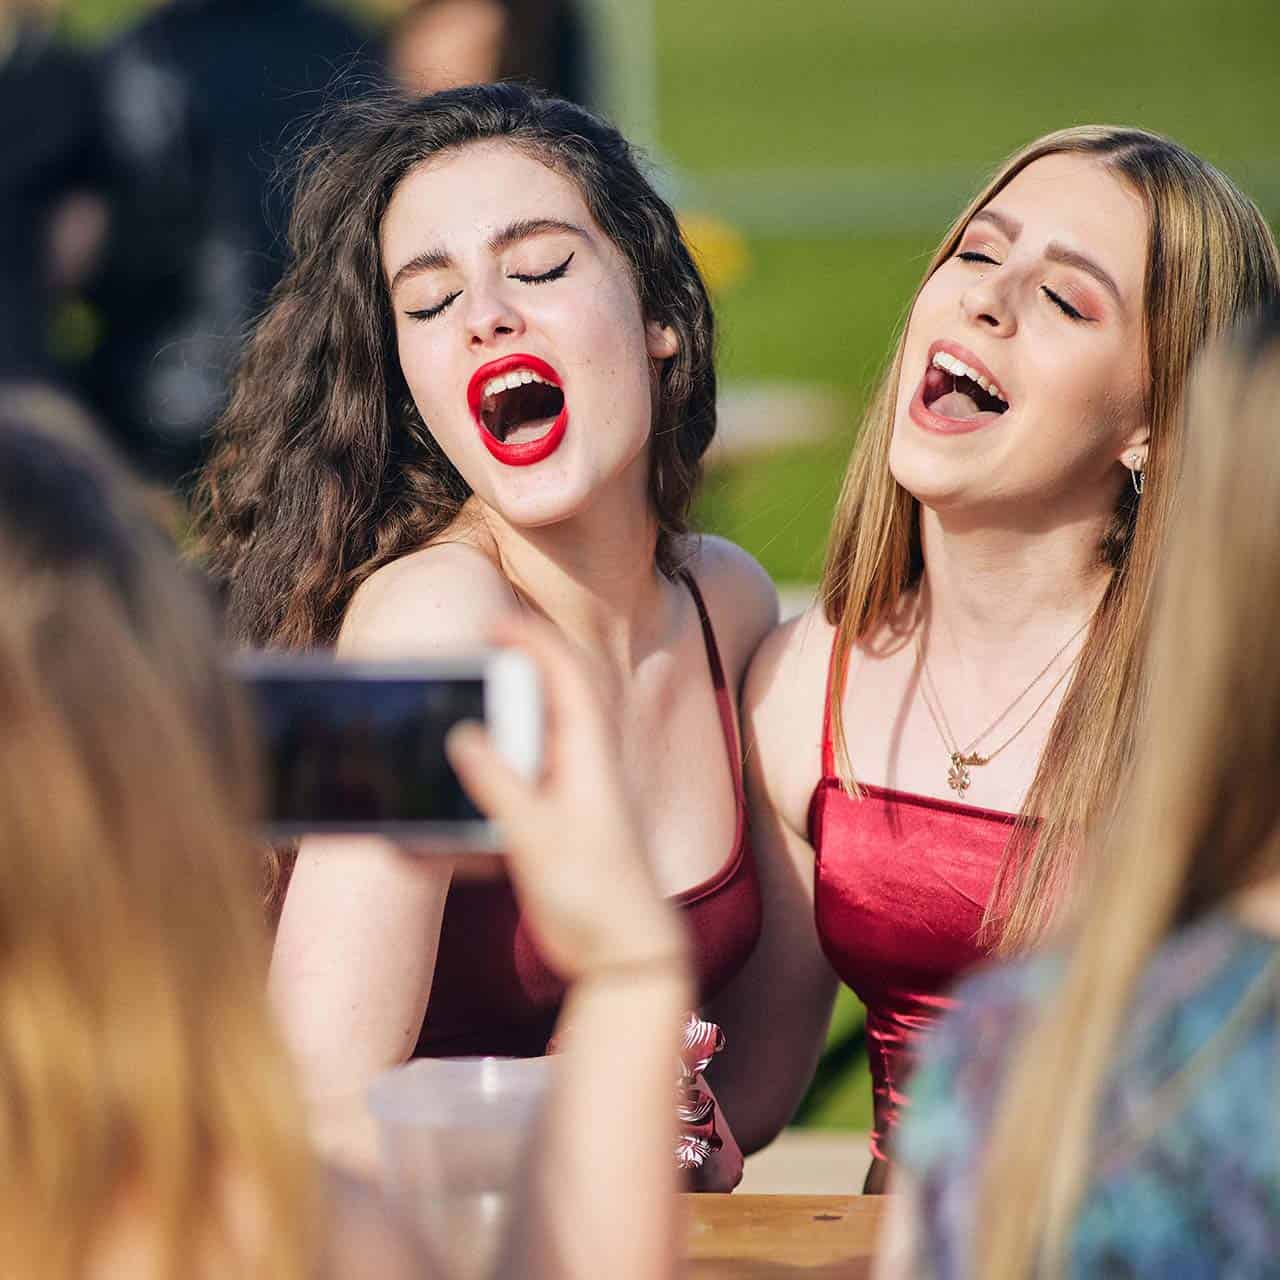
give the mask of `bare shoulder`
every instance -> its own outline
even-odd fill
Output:
[[[517,607],[516,597],[495,561],[478,547],[454,541],[424,548],[382,566],[359,587],[348,608],[338,641],[338,652],[368,657],[423,656],[484,645],[496,620]]]
[[[815,603],[803,612],[773,629],[765,638],[757,650],[748,674],[745,699],[748,705],[767,715],[776,708],[816,699],[820,711],[835,628],[825,617],[819,604]]]
[[[703,595],[713,622],[726,666],[739,684],[753,653],[778,620],[778,594],[772,579],[750,553],[726,539],[712,535],[702,535],[689,567]]]
[[[790,814],[807,806],[809,794],[820,776],[823,709],[828,663],[834,631],[817,604],[773,630],[760,645],[748,671],[743,700],[743,718],[748,750],[757,756],[757,767],[779,806]]]

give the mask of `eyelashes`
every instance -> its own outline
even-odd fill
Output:
[[[537,285],[548,283],[562,278],[566,273],[576,253],[571,252],[562,262],[545,272],[537,274],[510,273],[509,278],[524,284]],[[411,320],[428,321],[442,314],[461,294],[462,290],[456,290],[448,295],[434,307],[409,311],[405,313]]]
[[[1075,308],[1059,295],[1047,286],[1041,286],[1043,292],[1065,315],[1074,320],[1083,320],[1084,316]]]
[[[565,275],[575,255],[573,251],[563,262],[541,274],[531,275],[513,273],[510,278],[529,284],[540,284],[550,282],[559,279]]]
[[[460,294],[460,289],[448,295],[438,304],[434,307],[409,311],[405,313],[411,319],[423,321],[432,319],[445,311]]]
[[[1041,285],[1041,291],[1065,316],[1074,321],[1083,321],[1087,318],[1060,295],[1047,286]],[[954,256],[958,259],[965,262],[999,266],[998,262],[986,254],[978,251],[971,250],[959,252]]]

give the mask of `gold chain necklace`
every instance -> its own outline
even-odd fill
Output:
[[[962,749],[951,729],[929,669],[923,646],[923,627],[917,635],[917,648],[922,671],[921,695],[949,757],[948,786],[962,798],[971,784],[970,768],[985,766],[1014,741],[1029,725],[1074,669],[1079,655],[1060,674],[1023,722],[999,745],[985,755],[975,753],[976,746],[1002,723],[1013,710],[1048,672],[1053,665],[1087,627],[1092,619],[1087,619],[1054,654],[1045,665],[1004,710]]]

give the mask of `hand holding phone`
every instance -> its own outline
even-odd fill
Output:
[[[548,624],[531,617],[504,620],[495,638],[526,653],[536,668],[544,696],[545,736],[543,769],[536,779],[510,765],[493,732],[463,723],[448,736],[448,752],[460,779],[477,806],[497,822],[505,834],[509,868],[520,902],[551,965],[570,979],[613,969],[642,968],[647,964],[682,965],[686,950],[684,932],[674,909],[661,896],[651,870],[634,810],[622,776],[620,735],[591,672],[589,656],[576,651]]]

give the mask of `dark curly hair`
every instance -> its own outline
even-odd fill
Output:
[[[703,456],[715,430],[714,330],[708,295],[670,208],[644,176],[630,147],[617,130],[580,107],[510,84],[467,86],[412,100],[387,94],[341,105],[303,151],[289,234],[290,262],[247,346],[194,499],[198,551],[225,592],[234,631],[252,643],[301,648],[333,642],[353,592],[376,569],[438,537],[456,517],[471,491],[422,423],[400,369],[379,244],[379,227],[399,182],[422,161],[481,140],[504,139],[575,181],[596,221],[629,263],[644,315],[675,330],[680,348],[661,365],[652,435],[650,489],[659,525],[657,560],[664,572],[674,573]]]

